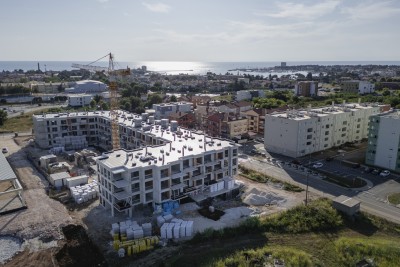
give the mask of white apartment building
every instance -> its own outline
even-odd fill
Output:
[[[193,107],[193,104],[189,102],[178,102],[174,103],[169,103],[153,104],[152,109],[155,110],[155,118],[158,119],[165,119],[169,117],[169,115],[175,113],[180,112],[184,112],[186,113],[192,111]]]
[[[368,145],[366,153],[366,164],[378,166],[382,168],[399,172],[400,170],[400,112],[397,110],[380,115],[370,116],[370,121],[368,139]]]
[[[239,101],[246,100],[250,100],[255,97],[265,97],[265,93],[264,90],[241,90],[236,92],[236,100]]]
[[[353,80],[349,80],[347,81],[342,81],[341,84],[341,89],[345,92],[361,94],[366,94],[373,93],[375,90],[375,86],[374,84],[367,81]]]
[[[312,96],[316,96],[318,93],[318,82],[316,81],[300,81],[295,84],[294,93],[298,96],[303,96],[307,97]]]
[[[68,98],[68,105],[72,107],[80,107],[89,106],[91,101],[93,100],[93,96],[88,94],[77,94],[75,95],[69,95]]]
[[[189,196],[200,202],[208,198],[227,193],[236,187],[232,177],[236,174],[238,165],[237,153],[237,147],[229,141],[208,137],[185,130],[180,134],[169,129],[163,130],[154,126],[152,133],[157,136],[162,136],[166,143],[135,150],[119,150],[104,154],[96,160],[100,191],[100,204],[111,211],[112,216],[117,212],[126,212],[131,217],[136,206],[141,204],[148,205],[153,205],[172,200],[179,200]]]
[[[158,120],[146,113],[139,115],[118,111],[120,142],[123,149],[106,153],[96,159],[100,190],[101,194],[100,201],[103,206],[111,209],[112,215],[116,211],[124,211],[131,216],[135,207],[140,204],[157,204],[174,199],[175,200],[190,196],[197,201],[229,192],[235,187],[233,177],[237,173],[238,161],[238,151],[236,145],[227,140],[209,137],[205,135],[180,128],[174,120],[170,124],[167,119]],[[67,150],[81,148],[88,145],[97,146],[107,150],[111,150],[111,131],[110,114],[107,110],[103,112],[85,112],[33,115],[35,141],[41,147],[46,148],[62,146]]]
[[[265,115],[265,128],[264,137],[266,150],[272,152],[292,157],[300,157],[312,153],[325,150],[349,142],[359,141],[367,137],[368,129],[369,117],[381,113],[385,105],[369,104],[343,104],[341,105],[334,105],[327,107],[304,110],[296,110],[288,111],[283,113],[269,114]]]

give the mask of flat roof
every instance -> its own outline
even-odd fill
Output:
[[[5,156],[1,152],[0,157],[0,181],[4,181],[14,179],[18,178],[17,177],[10,165]]]
[[[143,148],[132,150],[121,149],[106,153],[96,158],[109,168],[120,168],[121,166],[125,169],[131,169],[139,167],[156,166],[164,166],[185,158],[192,158],[193,156],[222,151],[229,147],[238,147],[230,141],[217,138],[213,138],[187,130],[186,129],[180,137],[174,132],[166,130],[161,134],[161,132],[154,129],[149,132],[154,134],[154,136],[160,137],[166,141],[167,143],[161,145],[147,146],[147,148]]]
[[[51,174],[50,173],[50,177],[55,181],[56,180],[60,180],[65,179],[71,177],[69,173],[67,172],[60,172]]]

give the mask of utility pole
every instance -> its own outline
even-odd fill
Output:
[[[305,204],[307,207],[308,203],[308,193],[309,179],[309,174],[307,171],[306,182],[306,197]]]

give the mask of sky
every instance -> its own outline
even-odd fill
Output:
[[[290,0],[159,0],[7,0],[1,0],[0,5],[1,17],[0,61],[33,61],[37,60],[72,61],[93,61],[112,51],[118,61],[206,61],[210,62],[235,61],[353,61],[365,60],[369,61],[400,60],[400,1],[342,0]]]

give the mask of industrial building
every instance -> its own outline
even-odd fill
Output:
[[[64,92],[72,94],[76,94],[89,93],[87,94],[101,93],[107,91],[108,89],[107,85],[102,82],[93,80],[81,80],[83,81],[78,81],[73,84],[71,88],[66,88]]]
[[[137,115],[126,112],[118,111],[120,141],[122,149],[106,153],[96,159],[100,191],[100,203],[105,207],[110,208],[113,215],[115,211],[126,211],[131,216],[135,206],[142,204],[152,205],[171,200],[177,200],[189,196],[200,202],[207,198],[230,192],[236,186],[232,177],[237,173],[238,161],[238,150],[235,144],[227,140],[209,137],[199,132],[194,132],[178,127],[176,120],[169,123],[168,119],[157,120],[147,114]],[[70,137],[85,140],[86,144],[100,147],[106,150],[111,150],[111,138],[110,115],[108,111],[102,112],[85,112],[33,115],[35,137],[36,143],[40,146],[46,148],[60,145],[59,139],[66,140]],[[74,141],[70,141],[65,149],[73,149]]]
[[[390,112],[379,115],[371,116],[370,119],[368,139],[368,145],[366,153],[366,164],[378,166],[389,170],[400,171],[400,113],[396,109],[395,111]]]
[[[325,150],[334,147],[339,146],[347,142],[359,141],[364,138],[367,138],[368,130],[369,117],[381,113],[390,107],[386,105],[352,103],[348,104],[344,103],[343,104],[311,109],[311,106],[306,110],[288,110],[284,112],[273,114],[267,114],[265,120],[265,134],[264,132],[266,150],[272,152],[292,157],[300,157],[312,153]]]

